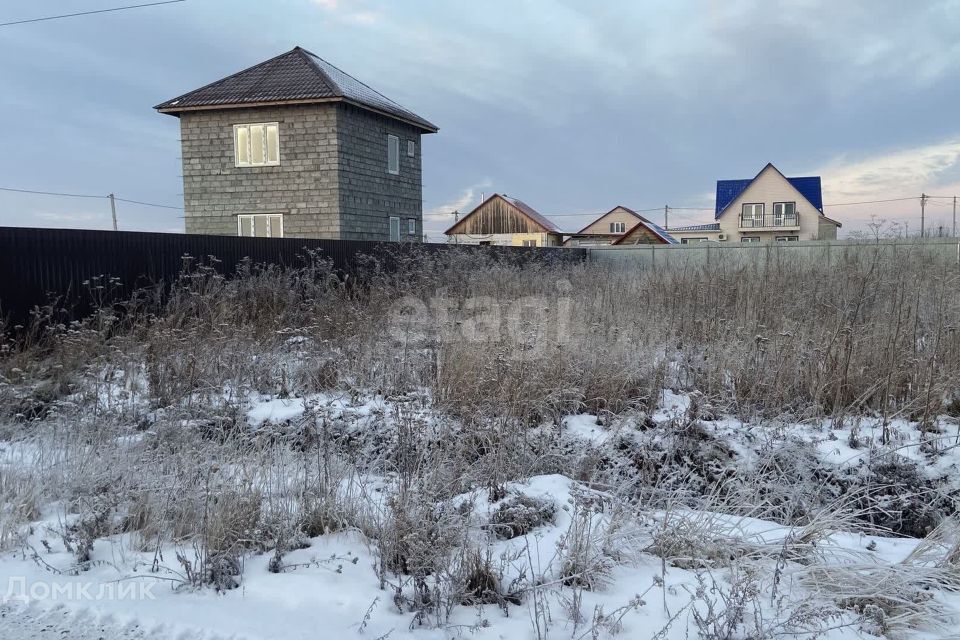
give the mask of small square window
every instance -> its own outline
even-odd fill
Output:
[[[399,139],[398,137],[390,134],[387,135],[388,167],[388,173],[395,175],[399,174],[400,170],[400,162]]]
[[[407,140],[407,157],[415,157],[416,153],[416,143],[412,140]]]

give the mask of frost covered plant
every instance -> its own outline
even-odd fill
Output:
[[[582,495],[574,497],[569,529],[558,543],[559,571],[559,578],[564,586],[594,590],[599,589],[608,584],[614,563],[611,557],[605,551],[606,536],[610,522],[603,512],[603,504],[594,496]]]
[[[553,522],[556,512],[556,505],[547,499],[531,497],[523,494],[517,494],[505,499],[493,512],[490,517],[490,527],[497,537],[504,539],[510,539],[530,533],[533,529]]]

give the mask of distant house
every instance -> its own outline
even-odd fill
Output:
[[[445,231],[449,242],[459,244],[517,246],[560,246],[562,242],[562,232],[553,222],[522,201],[505,195],[493,194]]]
[[[646,239],[645,243],[670,244],[675,242],[671,236],[665,231],[634,211],[622,205],[618,205],[589,224],[579,231],[569,236],[564,242],[564,246],[576,247],[597,246],[615,244],[630,233],[633,240],[640,242]]]
[[[186,233],[276,237],[280,236],[364,240],[421,241],[422,231],[421,135],[437,132],[437,127],[305,49],[295,49],[156,106],[157,110],[180,118]]]
[[[705,241],[758,242],[781,242],[836,239],[840,223],[825,216],[823,212],[821,181],[820,176],[787,178],[772,164],[768,164],[752,179],[717,181],[715,213],[716,223],[670,228],[669,233],[684,244]]]

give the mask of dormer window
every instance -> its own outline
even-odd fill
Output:
[[[280,165],[279,134],[279,124],[273,123],[239,124],[234,126],[235,158],[235,166],[240,167],[273,166]]]

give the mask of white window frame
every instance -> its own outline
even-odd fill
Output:
[[[416,142],[413,140],[407,140],[407,157],[416,157]]]
[[[387,134],[387,172],[392,175],[399,175],[400,171],[400,149],[399,144],[400,140],[398,136],[391,134]]]
[[[763,225],[764,219],[765,207],[764,203],[743,203],[741,213],[741,227],[744,220],[750,220],[754,223],[752,227],[758,227]],[[747,217],[746,213],[748,206],[751,211],[751,215]],[[757,213],[759,210],[759,216]]]
[[[259,237],[255,235],[255,219],[262,217],[268,218],[266,227],[268,235],[260,237],[276,238],[280,238],[284,237],[284,229],[283,214],[275,213],[266,213],[262,214],[241,214],[237,216],[238,236],[245,237]],[[246,219],[250,221],[250,229],[251,233],[247,236],[243,236],[242,229],[242,221]],[[273,234],[273,225],[271,221],[272,218],[279,218],[279,234]]]
[[[538,245],[537,240],[535,239],[524,239],[526,240],[522,240],[522,246],[525,247],[537,247]]]
[[[401,225],[399,216],[389,216],[389,241],[394,242],[399,242],[401,238],[401,232],[400,234]],[[396,229],[396,234],[394,234],[394,229]]]
[[[681,244],[691,244],[695,243],[706,242],[710,239],[706,237],[689,237],[687,238],[681,238]]]
[[[795,235],[790,235],[788,236],[776,236],[775,239],[778,242],[799,242],[799,237]]]
[[[739,239],[743,243],[760,243],[761,241],[760,236],[744,236]]]
[[[796,201],[785,201],[781,202],[773,202],[773,226],[787,226],[784,222],[788,214],[786,210],[786,205],[792,205],[792,210],[789,215],[793,219],[798,222],[798,218],[796,212]],[[790,226],[794,226],[792,223]]]
[[[625,222],[611,222],[609,225],[610,233],[621,233],[621,234],[626,232]]]
[[[279,166],[281,163],[281,156],[279,126],[279,122],[262,122],[260,123],[245,123],[233,125],[234,158],[236,167],[246,167]],[[263,144],[263,163],[256,163],[252,162],[252,142],[251,127],[257,127],[260,126],[264,127]],[[240,148],[238,142],[238,133],[240,129],[245,129],[247,133],[247,162],[242,162],[240,158]],[[276,160],[272,161],[269,160],[269,135],[268,130],[272,127],[276,129],[277,146],[276,151]]]

